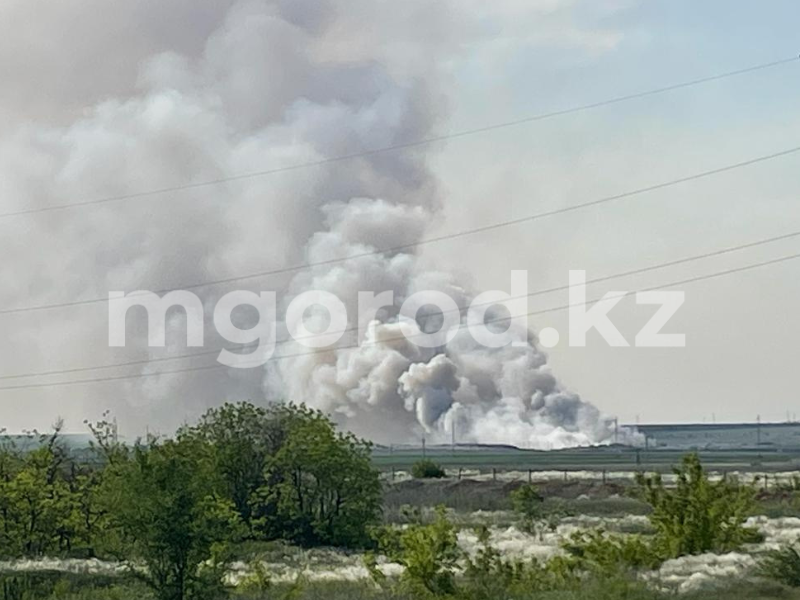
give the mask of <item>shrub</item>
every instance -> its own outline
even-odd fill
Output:
[[[794,547],[789,546],[781,549],[770,551],[763,560],[758,568],[761,575],[767,578],[775,580],[785,585],[793,587],[800,587],[800,552]]]
[[[576,565],[583,570],[608,574],[632,568],[637,569],[655,569],[663,562],[657,551],[650,542],[639,535],[608,535],[601,530],[574,532],[562,546],[565,551],[576,561]]]
[[[513,510],[526,519],[536,519],[541,517],[543,513],[542,507],[544,499],[533,485],[525,484],[510,493]]]
[[[535,559],[530,561],[507,559],[495,548],[489,544],[489,530],[483,526],[479,531],[479,548],[474,556],[465,556],[465,564],[463,578],[460,582],[458,597],[467,600],[494,600],[498,598],[519,597],[527,597],[535,592],[562,591],[580,588],[582,582],[574,562],[558,555],[545,563]]]
[[[443,478],[447,475],[441,466],[429,459],[423,459],[416,462],[412,467],[412,476],[417,479],[436,478]]]
[[[487,527],[478,528],[478,551],[471,553],[458,548],[456,527],[446,518],[445,508],[439,507],[436,523],[425,525],[417,523],[402,528],[383,527],[374,534],[380,551],[390,560],[404,566],[404,571],[398,580],[387,578],[378,567],[374,555],[368,555],[364,562],[381,590],[380,598],[412,598],[416,600],[499,600],[591,598],[595,600],[613,600],[643,598],[654,598],[643,585],[627,573],[627,567],[635,564],[648,567],[657,564],[649,547],[640,538],[606,537],[602,532],[573,536],[566,555],[554,557],[547,561],[506,558],[490,544],[490,533]]]
[[[708,552],[728,552],[736,549],[754,534],[742,525],[754,504],[755,493],[752,486],[743,485],[734,479],[724,479],[711,483],[696,453],[684,457],[680,468],[674,470],[678,480],[674,487],[667,488],[658,474],[652,477],[637,475],[637,483],[641,497],[652,506],[653,510],[649,518],[656,531],[656,540],[659,551],[665,558]]]
[[[376,532],[375,537],[379,548],[391,560],[403,566],[405,569],[400,579],[400,586],[416,597],[437,597],[446,596],[455,592],[455,572],[461,553],[457,543],[456,527],[446,518],[445,508],[439,507],[436,522],[428,525],[413,524],[404,529],[382,528]],[[387,581],[376,565],[375,558],[369,555],[366,559],[367,566],[375,581],[379,584],[385,586]]]

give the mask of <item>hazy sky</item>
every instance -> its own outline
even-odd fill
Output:
[[[583,0],[414,1],[179,2],[76,0],[55,3],[10,0],[0,6],[0,213],[145,190],[270,168],[351,151],[350,141],[368,147],[502,122],[795,56],[800,9],[796,2]],[[302,261],[306,241],[325,219],[318,197],[326,193],[335,201],[365,186],[383,196],[413,192],[415,203],[439,210],[430,235],[466,229],[618,193],[800,145],[800,62],[611,106],[435,144],[423,159],[391,165],[399,183],[373,165],[350,181],[352,173],[292,174],[214,190],[202,189],[172,202],[160,198],[0,220],[0,309],[104,296],[109,289],[160,288],[271,268]],[[553,372],[567,388],[623,421],[753,420],[781,420],[797,410],[796,369],[800,260],[685,286],[686,301],[668,330],[687,334],[686,349],[612,348],[594,334],[585,349],[566,347],[566,313],[551,313],[531,321],[534,331],[548,325],[562,332],[562,344],[548,351]],[[528,269],[531,291],[567,284],[568,269],[586,269],[593,278],[800,230],[800,157],[794,156],[595,208],[425,247],[421,261],[435,270],[456,273],[475,290],[508,288],[511,269]],[[145,426],[169,428],[221,399],[261,398],[263,373],[213,374],[0,392],[0,428],[46,427],[60,413],[72,430],[109,407],[136,432]],[[110,351],[103,306],[0,315],[0,376],[166,356],[140,347]],[[799,252],[800,238],[590,287],[590,298],[611,290],[632,290]],[[612,312],[614,322],[630,341],[654,309],[625,298]],[[565,292],[531,299],[531,311],[565,303]],[[66,379],[64,377],[0,380],[0,386]],[[372,103],[349,95],[374,94]]]
[[[780,68],[451,143],[437,161],[449,196],[447,227],[457,228],[612,194],[800,144],[800,119],[797,114],[800,64]],[[678,2],[545,3],[558,8],[548,17],[497,17],[497,38],[475,46],[471,59],[458,67],[459,86],[451,125],[456,128],[583,103],[799,54],[800,48],[791,24],[800,8],[791,2],[752,3],[736,1]],[[783,419],[798,407],[795,365],[800,324],[794,312],[800,300],[799,263],[789,262],[755,271],[685,286],[686,301],[669,330],[687,334],[686,349],[610,348],[595,336],[585,349],[560,347],[550,350],[551,365],[567,385],[623,420],[662,421],[721,420]],[[474,270],[479,286],[500,285],[509,268],[529,268],[535,288],[565,284],[569,268],[586,268],[589,277],[614,273],[796,230],[800,224],[798,161],[792,157],[722,176],[508,230],[501,236],[486,236],[481,244],[453,243],[435,250],[447,260],[485,265]],[[609,290],[629,290],[798,252],[797,240],[596,286],[594,296]],[[614,320],[630,341],[652,310],[626,298],[613,310]],[[542,315],[538,324],[568,331],[564,313]],[[535,299],[532,310],[564,303],[565,294]]]

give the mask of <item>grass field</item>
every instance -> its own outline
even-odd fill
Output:
[[[0,600],[11,600],[155,600],[146,588],[129,581],[102,580],[96,577],[65,577],[53,574],[42,574],[35,577],[0,576]],[[368,583],[348,581],[309,582],[302,585],[288,584],[279,584],[258,592],[237,594],[243,600],[419,600],[414,596],[383,591]],[[775,584],[756,581],[737,581],[713,588],[680,594],[680,600],[800,600],[800,591]],[[515,597],[516,600],[675,600],[675,595],[668,592],[661,592],[642,586],[627,588],[622,592],[606,582],[589,582],[579,590],[538,593]]]
[[[622,470],[641,469],[653,471],[668,471],[688,451],[698,452],[705,467],[710,470],[772,471],[787,471],[800,469],[800,423],[756,423],[722,424],[705,423],[676,425],[634,425],[647,440],[643,447],[614,445],[556,450],[531,450],[499,445],[480,445],[430,446],[424,450],[421,446],[375,447],[373,454],[375,464],[384,470],[407,469],[424,455],[435,460],[444,466],[456,469],[547,470]]]
[[[509,559],[546,559],[560,553],[564,539],[575,531],[601,530],[616,534],[654,534],[647,517],[652,508],[632,494],[634,474],[641,471],[668,473],[686,452],[676,448],[595,447],[543,452],[496,446],[427,447],[375,448],[372,461],[383,473],[383,523],[402,527],[411,522],[433,523],[437,506],[446,506],[448,518],[458,529],[459,544],[465,551],[478,546],[477,530],[487,527],[493,546]],[[800,600],[800,591],[755,578],[754,566],[766,550],[800,541],[800,497],[797,489],[785,486],[800,466],[800,448],[765,446],[754,448],[717,448],[698,451],[707,469],[718,477],[734,473],[747,480],[758,476],[758,501],[748,522],[763,538],[734,554],[684,557],[663,564],[659,569],[627,579],[624,585],[613,580],[587,581],[583,588],[514,596],[506,600],[665,600],[678,597],[682,600]],[[244,543],[235,547],[230,581],[239,585],[232,596],[249,600],[414,600],[420,597],[382,590],[370,581],[362,553],[331,548],[303,548],[278,541]],[[0,600],[152,600],[151,591],[127,577],[119,563],[53,557],[0,563]],[[512,508],[511,494],[531,480],[543,498],[543,518],[533,531],[525,528]],[[407,472],[424,455],[445,467],[449,476],[442,479],[412,479]],[[252,576],[254,565],[261,565],[270,583],[257,590],[240,584]]]
[[[434,506],[447,505],[449,517],[460,529],[459,542],[466,547],[476,543],[475,527],[489,527],[493,542],[506,556],[531,557],[548,556],[558,551],[560,540],[573,531],[598,528],[621,534],[651,534],[647,519],[650,506],[630,496],[631,482],[577,480],[544,482],[537,487],[544,498],[545,511],[559,515],[555,522],[533,534],[519,530],[519,518],[511,509],[509,494],[523,483],[511,481],[441,479],[437,480],[408,480],[385,484],[384,519],[387,524],[407,524],[411,509],[415,521],[429,522],[435,519]],[[280,542],[244,544],[236,548],[234,570],[244,575],[257,560],[273,580],[268,589],[236,593],[245,600],[293,599],[298,600],[411,600],[411,597],[381,591],[369,582],[361,554],[330,548],[303,549]],[[513,597],[517,600],[667,600],[679,589],[681,600],[719,599],[748,600],[773,599],[800,600],[800,592],[750,578],[748,565],[754,560],[747,553],[727,556],[690,557],[686,562],[682,559],[654,574],[651,584],[618,590],[612,582],[588,583],[585,589]],[[150,591],[126,579],[114,564],[54,560],[46,565],[15,563],[0,567],[0,600],[150,600]],[[771,544],[800,539],[800,507],[789,495],[773,492],[762,494],[753,513],[752,525],[764,531],[764,543],[747,551],[757,553]],[[700,572],[704,578],[700,587],[692,580]]]
[[[425,457],[432,459],[446,469],[451,476],[474,477],[478,475],[503,477],[504,474],[513,473],[512,478],[537,480],[559,478],[566,480],[590,477],[600,479],[618,477],[630,478],[636,471],[669,473],[687,451],[672,449],[653,449],[647,450],[621,446],[611,446],[549,451],[537,451],[503,447],[439,447],[429,448],[423,453],[422,448],[376,448],[373,454],[373,461],[387,479],[402,477],[407,474],[413,464]],[[758,475],[769,484],[772,474],[797,472],[800,468],[800,449],[767,447],[756,449],[699,450],[699,456],[708,470],[720,474],[730,473]]]

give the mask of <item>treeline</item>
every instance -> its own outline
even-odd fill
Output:
[[[301,406],[280,404],[264,408],[241,402],[210,410],[193,426],[184,426],[172,439],[151,438],[127,445],[118,441],[115,428],[108,420],[88,425],[94,435],[90,460],[76,458],[63,442],[58,425],[52,433],[42,436],[35,450],[22,450],[7,436],[0,447],[0,558],[64,555],[109,558],[128,562],[132,572],[164,600],[217,596],[228,561],[230,545],[243,540],[288,540],[304,546],[321,544],[358,548],[370,542],[368,529],[379,520],[381,495],[379,475],[370,462],[370,444],[351,435],[339,432],[324,414]]]

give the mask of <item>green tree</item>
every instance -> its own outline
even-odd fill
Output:
[[[70,493],[70,516],[68,520],[68,528],[72,538],[71,546],[78,545],[84,549],[87,556],[92,557],[98,556],[98,544],[102,545],[105,535],[108,531],[108,512],[102,505],[100,494],[104,472],[103,468],[81,467],[74,465],[68,482]]]
[[[129,459],[107,466],[110,472],[105,484],[105,500],[110,503],[112,522],[124,536],[126,558],[145,565],[146,569],[134,571],[135,575],[151,587],[160,600],[191,600],[199,598],[219,597],[222,592],[222,577],[226,564],[225,543],[239,528],[238,518],[230,502],[215,495],[216,476],[208,459],[206,446],[198,443],[151,440],[148,445],[136,444]]]
[[[712,551],[723,552],[735,550],[753,534],[743,524],[754,503],[754,489],[735,480],[725,478],[713,483],[703,468],[697,454],[689,454],[683,458],[680,468],[675,469],[676,483],[673,487],[667,487],[659,474],[649,477],[639,474],[637,479],[640,495],[654,508],[649,518],[656,531],[656,540],[659,552],[666,558]]]
[[[235,404],[227,403],[218,408],[213,408],[203,415],[197,425],[182,428],[178,433],[178,439],[201,441],[209,446],[214,467],[220,477],[224,493],[231,501],[244,522],[250,527],[253,521],[252,506],[257,491],[266,485],[266,470],[269,459],[281,446],[286,436],[287,421],[291,416],[285,407],[276,404],[268,408],[258,407],[250,403],[244,402]]]
[[[66,479],[66,468],[69,462],[67,452],[60,441],[61,422],[55,425],[52,433],[40,436],[35,433],[29,435],[29,441],[37,447],[26,452],[18,451],[10,440],[6,440],[0,453],[0,528],[4,542],[2,552],[7,556],[31,556],[69,550],[72,542],[71,514],[72,504],[71,491]]]
[[[320,412],[289,403],[258,407],[250,403],[224,404],[207,412],[196,425],[183,428],[178,434],[178,440],[202,444],[207,448],[214,471],[219,475],[220,493],[231,501],[252,537],[267,539],[286,538],[304,544],[361,545],[368,540],[367,529],[379,516],[381,491],[378,473],[371,465],[369,444],[349,435],[337,433],[332,422]]]
[[[21,553],[21,547],[19,534],[17,528],[18,509],[16,500],[11,496],[12,483],[16,478],[23,465],[23,460],[14,442],[10,438],[4,437],[0,441],[0,556],[6,558],[15,556]]]
[[[333,423],[323,413],[301,406],[285,405],[283,416],[286,427],[286,436],[281,446],[269,460],[266,470],[267,483],[259,492],[258,504],[262,518],[262,526],[274,536],[280,535],[304,545],[323,544],[346,546],[359,546],[368,542],[368,528],[376,522],[380,514],[381,488],[378,471],[370,464],[371,445],[353,435],[337,432]]]

